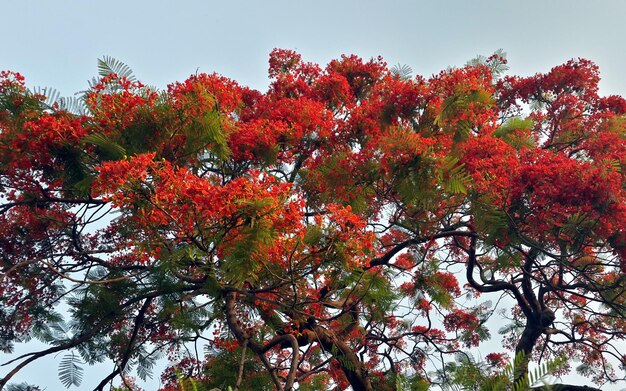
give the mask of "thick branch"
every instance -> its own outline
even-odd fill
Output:
[[[94,390],[103,390],[106,384],[117,376],[123,372],[130,358],[132,350],[134,344],[140,327],[143,323],[145,318],[145,314],[153,300],[151,297],[146,299],[137,316],[135,320],[133,331],[124,355],[120,363],[115,370],[102,380]]]
[[[522,283],[521,283],[523,295],[525,299],[525,303],[527,303],[531,310],[535,310],[537,313],[541,311],[541,307],[534,292],[532,288],[531,280],[532,276],[532,266],[535,260],[536,256],[536,251],[531,251],[526,257],[525,261],[522,267],[523,273],[522,279]]]
[[[333,355],[333,357],[337,360],[354,391],[374,391],[368,378],[366,369],[351,347],[347,345],[344,341],[338,338],[333,332],[315,324],[312,328],[316,335],[317,339],[325,350]]]
[[[236,292],[228,292],[225,299],[226,320],[229,328],[233,333],[238,341],[243,344],[246,341],[253,352],[259,357],[272,379],[277,389],[282,391],[283,387],[274,370],[265,356],[262,350],[263,346],[256,342],[250,339],[252,337],[246,333],[237,322],[235,311],[235,302]]]
[[[75,337],[63,344],[37,352],[29,353],[16,358],[6,363],[2,364],[3,366],[24,358],[29,357],[19,364],[8,373],[4,378],[0,379],[0,390],[6,385],[11,378],[27,365],[40,358],[65,350],[73,348],[87,341],[94,336],[113,319],[109,316],[107,316],[82,335]],[[160,291],[154,291],[142,297],[132,298],[125,303],[120,307],[125,308],[145,299],[155,298],[160,295]],[[187,288],[180,290],[183,291]]]
[[[477,264],[476,257],[476,243],[477,239],[474,235],[471,239],[470,246],[468,250],[468,259],[466,271],[466,277],[470,285],[475,289],[481,293],[507,291],[511,292],[520,306],[523,312],[527,317],[532,315],[531,309],[528,306],[522,295],[514,284],[504,281],[490,281],[488,285],[478,283],[474,278],[473,273]]]
[[[398,244],[382,256],[374,259],[363,269],[368,270],[376,266],[384,265],[388,264],[391,259],[401,251],[410,246],[419,244],[438,239],[450,237],[458,237],[456,236],[476,238],[476,234],[474,232],[454,230],[456,231],[446,231],[427,237],[410,239]]]

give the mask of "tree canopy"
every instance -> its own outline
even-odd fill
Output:
[[[195,74],[160,91],[138,82],[128,67],[109,57],[99,61],[99,77],[74,99],[60,98],[52,90],[28,89],[20,73],[3,71],[0,77],[0,346],[6,355],[0,389],[21,369],[48,355],[59,355],[59,377],[66,386],[80,386],[83,366],[107,360],[113,365],[95,389],[133,388],[133,377],[151,377],[155,362],[166,357],[172,364],[161,376],[164,391],[177,389],[187,382],[209,388],[300,390],[335,389],[372,390],[425,389],[430,385],[446,385],[454,378],[449,363],[493,337],[486,321],[504,310],[503,348],[485,355],[484,366],[498,369],[518,355],[511,380],[526,380],[529,362],[542,363],[562,357],[597,384],[624,378],[626,323],[626,175],[626,100],[617,96],[601,97],[598,93],[599,71],[592,62],[579,58],[532,77],[509,76],[502,52],[429,77],[411,76],[408,67],[390,67],[382,60],[343,56],[322,68],[290,50],[274,50],[269,56],[269,90],[260,93],[218,74]],[[11,354],[14,345],[36,338],[49,347],[16,357]]]

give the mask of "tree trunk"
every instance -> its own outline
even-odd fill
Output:
[[[528,368],[531,357],[532,351],[537,341],[541,335],[543,328],[539,323],[531,319],[527,319],[527,323],[515,348],[516,356],[514,371],[514,384],[516,384],[523,379],[526,379],[528,375]],[[516,358],[521,355],[521,359]]]
[[[311,329],[317,335],[317,339],[326,351],[332,354],[334,358],[338,361],[351,386],[354,391],[374,391],[367,375],[367,372],[363,364],[353,350],[345,342],[340,339],[331,331],[319,326],[315,326]]]

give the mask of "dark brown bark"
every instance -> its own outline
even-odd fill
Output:
[[[515,363],[514,374],[514,382],[516,383],[522,379],[526,378],[528,374],[528,369],[529,363],[533,349],[537,341],[542,334],[543,328],[535,319],[528,319],[525,327],[516,346],[515,353],[518,358],[521,354],[521,359]]]
[[[538,340],[546,329],[548,327],[552,324],[555,319],[555,313],[548,308],[544,308],[539,311],[536,310],[532,312],[532,316],[528,317],[526,325],[516,346],[516,356],[522,354],[522,360],[514,367],[515,381],[516,382],[523,378],[527,377],[528,373],[528,367],[532,352],[532,351]]]
[[[238,322],[235,312],[236,292],[230,292],[225,295],[226,303],[225,309],[226,311],[226,320],[230,330],[231,330],[239,342],[242,346],[245,342],[249,347],[257,356],[261,362],[262,362],[275,385],[277,390],[281,391],[285,390],[274,370],[267,359],[264,354],[263,345],[251,340],[251,336],[246,333],[241,327]]]
[[[354,352],[352,348],[339,338],[331,331],[319,326],[313,326],[312,330],[317,335],[317,339],[325,350],[331,353],[338,362],[351,385],[354,391],[374,391],[367,375],[367,372],[363,364]]]

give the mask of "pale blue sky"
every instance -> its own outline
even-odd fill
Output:
[[[574,57],[588,58],[599,64],[602,76],[601,89],[602,94],[626,94],[626,0],[462,1],[425,1],[319,0],[315,1],[281,0],[246,1],[152,0],[133,1],[43,0],[0,0],[0,68],[18,71],[25,75],[30,86],[53,87],[68,96],[87,87],[86,81],[96,74],[96,58],[109,55],[128,64],[145,84],[164,87],[170,82],[183,80],[197,69],[201,72],[218,72],[248,86],[263,89],[267,86],[267,62],[269,52],[275,47],[295,49],[307,60],[323,64],[343,54],[356,54],[366,58],[381,55],[391,64],[407,64],[418,74],[429,75],[451,65],[461,65],[478,54],[488,55],[500,47],[508,53],[510,73],[528,75],[545,71]],[[63,389],[56,379],[56,361],[52,359],[42,366],[35,363],[20,379],[48,386],[48,390]],[[86,389],[94,383],[86,378],[82,389]]]
[[[522,74],[544,71],[573,57],[587,57],[599,64],[603,76],[602,89],[604,93],[626,93],[626,52],[624,44],[626,37],[626,2],[622,0],[512,1],[374,1],[370,0],[352,1],[330,0],[201,1],[197,0],[105,1],[69,0],[63,1],[0,0],[2,15],[0,26],[0,68],[23,72],[32,85],[51,86],[68,95],[85,88],[86,82],[96,71],[96,58],[110,55],[130,65],[144,83],[161,87],[172,81],[184,79],[196,70],[221,73],[252,87],[265,88],[268,53],[275,47],[296,49],[308,60],[324,63],[343,54],[357,54],[366,58],[380,54],[391,64],[409,64],[416,73],[430,75],[450,65],[459,65],[478,54],[489,54],[501,47],[508,53],[512,72]]]

